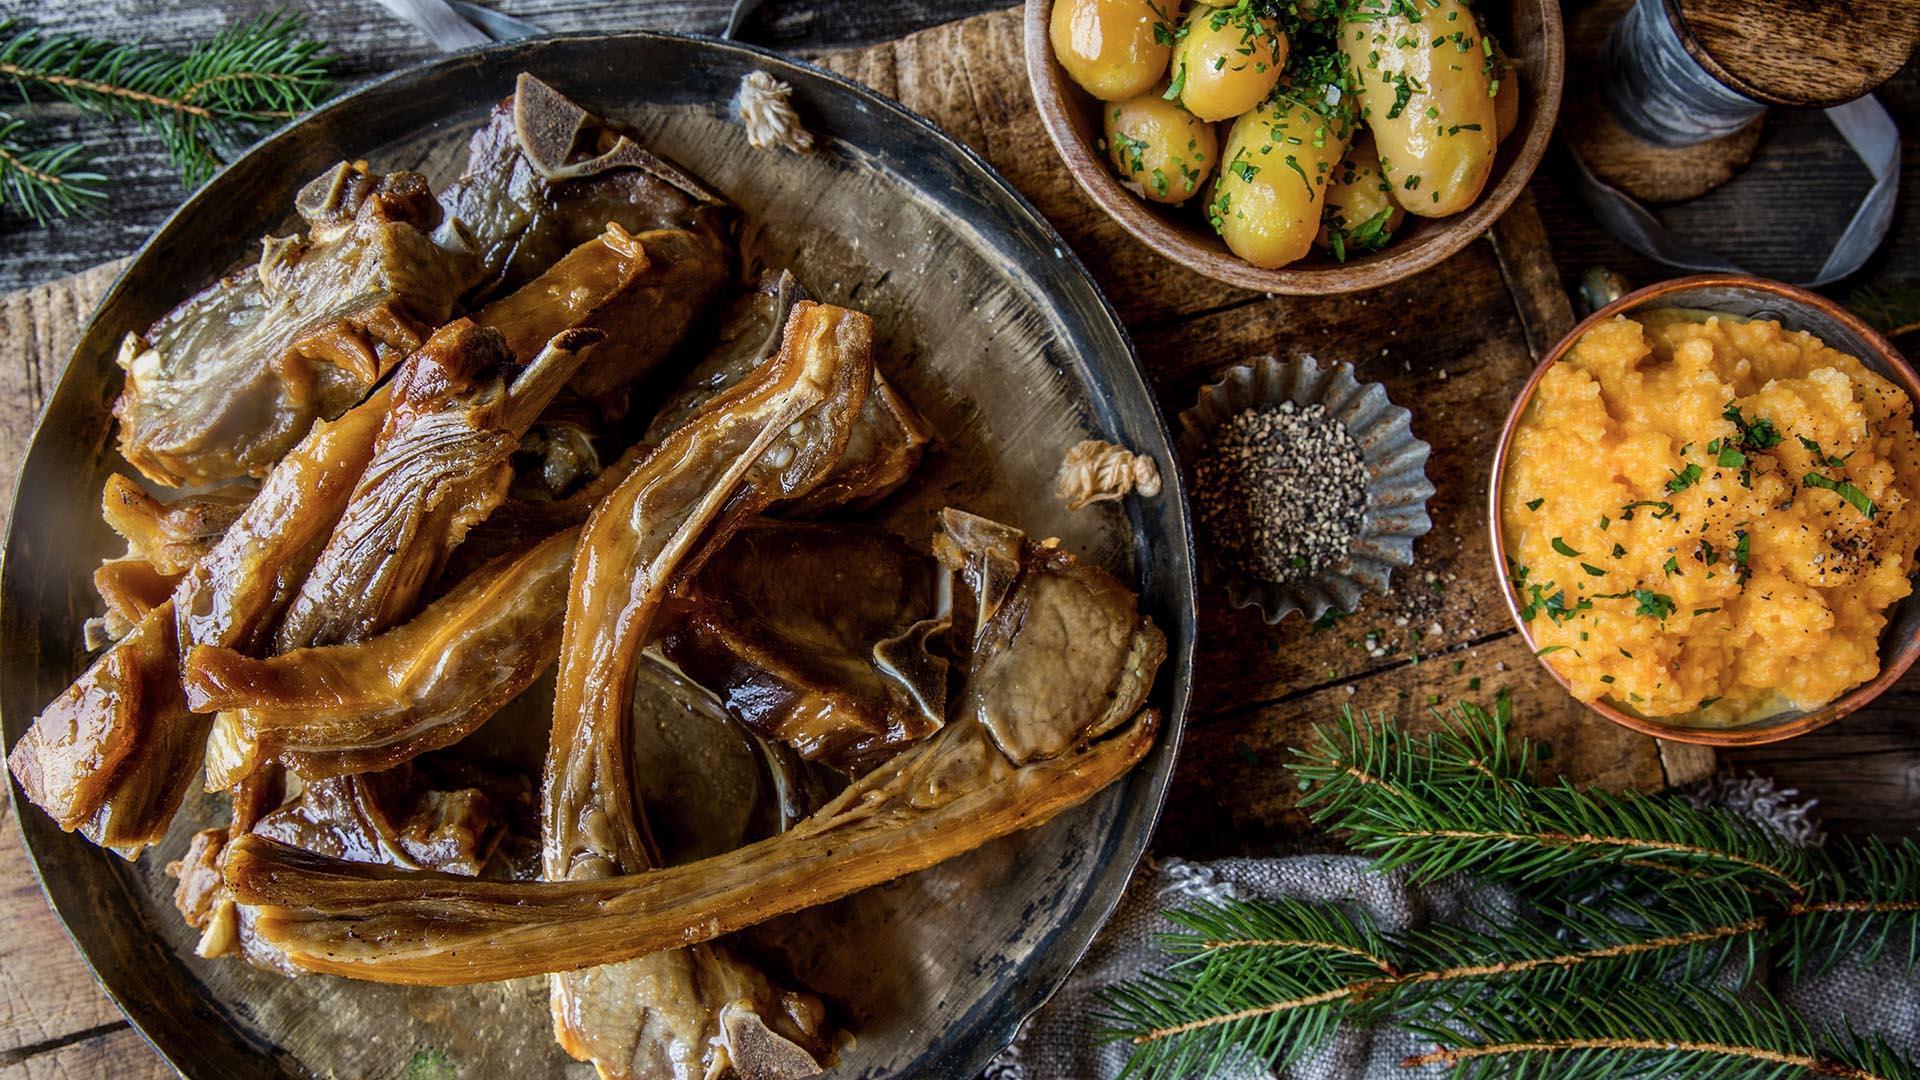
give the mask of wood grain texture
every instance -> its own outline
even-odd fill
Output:
[[[1906,65],[1920,37],[1920,5],[1872,0],[1666,0],[1667,12],[1689,54],[1722,83],[1760,101],[1794,107],[1826,107],[1850,101],[1874,89]]]
[[[126,1026],[119,1011],[103,993],[45,901],[12,818],[11,804],[0,806],[0,907],[5,913],[6,934],[0,936],[0,1078],[12,1078],[11,1070],[33,1055],[29,1049],[52,1050],[82,1032]]]

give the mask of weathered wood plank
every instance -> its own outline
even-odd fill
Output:
[[[1298,779],[1284,766],[1293,759],[1292,748],[1310,746],[1313,726],[1334,722],[1343,708],[1390,717],[1415,730],[1429,729],[1435,721],[1430,710],[1465,700],[1491,708],[1500,692],[1512,697],[1516,730],[1545,744],[1549,767],[1590,785],[1612,789],[1660,787],[1663,779],[1649,739],[1623,738],[1615,725],[1588,713],[1538,670],[1538,664],[1518,632],[1508,629],[1486,640],[1423,656],[1417,664],[1406,658],[1373,676],[1295,693],[1274,704],[1189,726],[1156,849],[1188,858],[1270,854],[1304,846],[1325,846],[1325,838],[1310,837],[1308,823],[1296,806],[1302,792]]]
[[[0,533],[9,518],[14,477],[42,405],[62,371],[91,312],[123,264],[118,261],[27,290],[0,296],[0,469],[4,469],[6,500],[0,507]]]
[[[0,907],[5,913],[6,934],[0,936],[0,1065],[7,1064],[7,1055],[23,1047],[46,1046],[72,1037],[75,1033],[124,1022],[118,1009],[107,999],[49,907],[34,876],[9,804],[0,807]],[[0,1069],[0,1078],[13,1075]]]
[[[46,1050],[15,1062],[0,1064],[0,1080],[167,1080],[178,1075],[122,1020],[109,1030]]]

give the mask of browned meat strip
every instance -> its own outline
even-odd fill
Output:
[[[516,372],[502,333],[461,319],[442,328],[394,377],[392,406],[370,460],[343,515],[276,632],[277,651],[363,639],[412,614],[425,587],[472,523],[484,518],[503,499],[511,471],[510,458],[518,439],[602,338],[597,332],[579,329],[561,331],[533,362]]]
[[[127,477],[115,473],[107,478],[102,497],[103,520],[128,543],[129,554],[147,561],[161,574],[180,574],[199,561],[239,517],[256,493],[252,487],[236,485],[166,501],[156,498]]]
[[[826,480],[809,494],[782,506],[784,516],[807,517],[837,509],[869,507],[900,487],[918,465],[933,434],[929,426],[876,366],[874,387],[839,462]],[[765,273],[757,290],[736,300],[720,323],[716,344],[653,416],[646,435],[649,442],[662,439],[718,393],[741,379],[773,352],[787,312],[806,295],[790,273]]]
[[[244,741],[310,779],[380,770],[464,738],[550,666],[558,655],[567,579],[579,529],[566,529],[518,556],[508,556],[480,569],[410,620],[374,637],[348,644],[301,649],[260,660],[230,650],[201,647],[187,655],[187,698],[195,711],[229,711]]]
[[[647,839],[632,781],[629,733],[636,667],[667,592],[745,521],[773,502],[802,494],[820,482],[843,449],[871,382],[871,326],[864,314],[803,302],[790,315],[779,355],[717,398],[663,442],[593,511],[580,542],[570,585],[544,793],[542,840],[545,877],[555,881],[583,881],[648,870],[660,861]],[[810,1061],[825,1055],[816,1031],[792,1022],[793,1011],[770,983],[717,947],[701,944],[555,978],[551,995],[557,1037],[564,1048],[610,1075],[671,1075],[676,1063],[724,1064],[732,1049],[717,1008],[724,1003],[758,1018],[758,1027]],[[706,996],[720,989],[739,996],[737,1000]]]

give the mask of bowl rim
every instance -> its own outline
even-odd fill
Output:
[[[1671,279],[1631,291],[1585,317],[1563,336],[1536,366],[1509,409],[1496,448],[1487,494],[1487,516],[1493,568],[1509,614],[1529,650],[1535,645],[1526,621],[1521,619],[1519,597],[1506,570],[1502,520],[1502,494],[1508,457],[1518,425],[1544,376],[1595,325],[1675,293],[1705,287],[1743,289],[1814,308],[1859,336],[1889,377],[1916,402],[1920,402],[1920,375],[1884,336],[1833,300],[1796,286],[1753,275],[1720,273],[1693,275]],[[1920,657],[1920,636],[1900,644],[1891,657],[1884,656],[1877,675],[1825,705],[1782,723],[1763,726],[1759,723],[1729,728],[1687,728],[1633,715],[1602,700],[1581,703],[1587,709],[1633,731],[1664,740],[1713,747],[1747,747],[1782,741],[1819,729],[1865,706],[1900,679]],[[1572,697],[1569,681],[1541,656],[1535,656],[1541,667]]]
[[[1078,187],[1128,234],[1152,250],[1183,267],[1223,283],[1279,295],[1335,295],[1377,288],[1421,273],[1451,257],[1491,228],[1518,198],[1543,160],[1555,128],[1565,80],[1565,21],[1557,0],[1540,0],[1545,89],[1508,167],[1495,176],[1470,209],[1443,219],[1423,219],[1444,223],[1417,249],[1390,250],[1352,262],[1306,268],[1259,269],[1224,248],[1224,244],[1203,244],[1192,240],[1164,220],[1142,200],[1127,192],[1076,134],[1065,113],[1067,94],[1080,93],[1052,54],[1048,27],[1054,0],[1023,0],[1023,51],[1030,90],[1047,137]]]

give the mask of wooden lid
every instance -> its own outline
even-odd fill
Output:
[[[1910,0],[1664,0],[1668,16],[1686,50],[1719,82],[1759,102],[1796,107],[1829,107],[1859,98],[1888,80],[1904,66],[1920,41],[1920,5]]]

